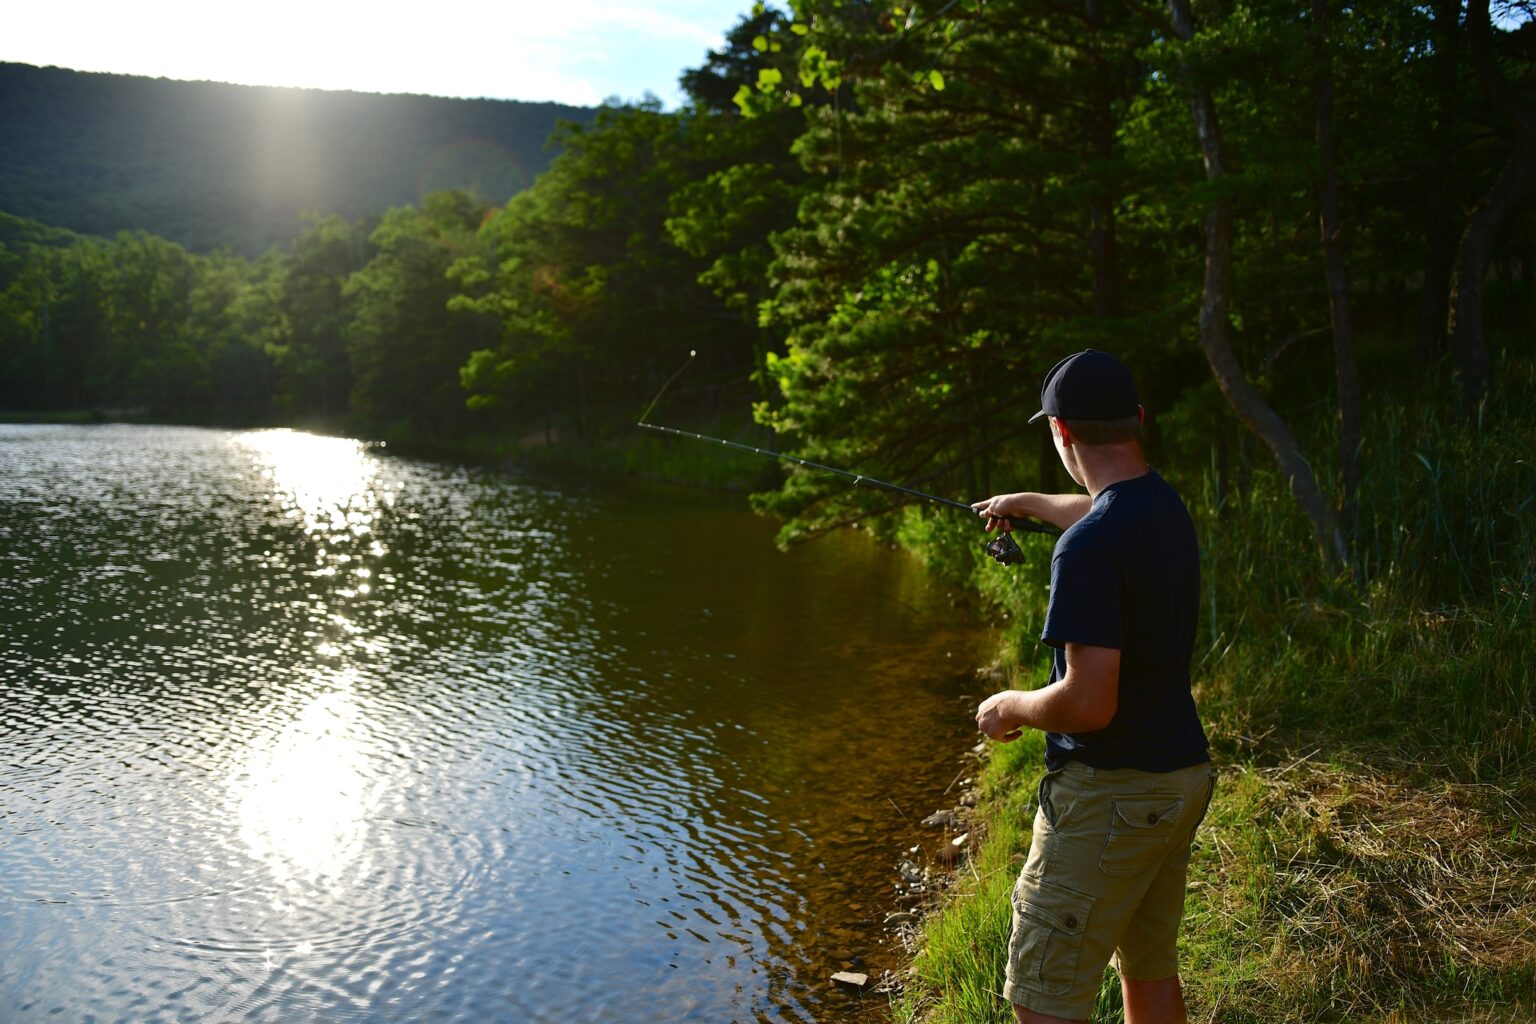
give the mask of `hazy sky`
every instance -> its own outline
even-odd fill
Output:
[[[554,101],[591,106],[610,96],[636,100],[649,90],[673,108],[680,100],[676,82],[681,71],[701,63],[707,50],[722,46],[724,33],[749,9],[753,0],[437,0],[407,4],[376,0],[269,0],[258,4],[211,0],[54,0],[10,5],[0,37],[0,61],[181,79],[367,91]]]

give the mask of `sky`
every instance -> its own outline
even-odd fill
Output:
[[[559,102],[591,107],[610,97],[635,101],[652,92],[671,110],[681,103],[678,76],[723,44],[724,34],[750,7],[753,0],[435,0],[405,4],[392,0],[265,0],[260,4],[213,0],[53,0],[11,5],[0,41],[0,61],[179,79],[328,89]]]

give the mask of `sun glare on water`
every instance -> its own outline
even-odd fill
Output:
[[[279,885],[330,887],[341,884],[367,851],[368,821],[378,801],[378,787],[369,770],[369,746],[358,706],[352,694],[340,689],[311,699],[280,732],[253,746],[231,775],[229,792],[243,848],[266,865]]]
[[[288,514],[302,519],[306,534],[343,538],[345,534],[360,536],[367,532],[377,512],[380,498],[375,485],[379,467],[377,460],[356,440],[318,436],[287,430],[268,430],[239,435],[237,442],[253,454],[259,470],[271,480],[272,487]]]
[[[279,515],[293,522],[315,545],[314,560],[304,571],[313,578],[343,577],[312,594],[314,676],[309,684],[279,693],[268,720],[285,723],[252,739],[231,768],[227,792],[241,847],[266,865],[276,881],[292,889],[339,887],[366,862],[369,822],[380,797],[374,754],[377,737],[356,692],[357,670],[349,665],[348,644],[359,631],[350,618],[349,599],[369,592],[370,560],[385,552],[371,534],[382,508],[392,497],[379,478],[380,463],[359,441],[281,430],[237,434],[231,442],[247,453]]]

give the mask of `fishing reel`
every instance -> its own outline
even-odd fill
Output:
[[[1002,565],[1022,564],[1025,560],[1024,555],[1009,532],[1000,532],[992,539],[984,543],[984,550],[986,554]]]

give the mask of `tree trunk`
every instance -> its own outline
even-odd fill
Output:
[[[1330,569],[1338,570],[1348,556],[1331,507],[1324,497],[1311,468],[1282,418],[1269,406],[1248,381],[1230,344],[1228,311],[1232,270],[1233,225],[1229,201],[1218,197],[1205,219],[1206,263],[1199,323],[1200,342],[1217,384],[1235,412],[1271,450],[1287,480],[1293,496],[1309,519],[1321,557]],[[1202,151],[1208,181],[1215,181],[1227,175],[1225,156],[1213,98],[1186,66],[1184,70],[1190,106]],[[1195,29],[1188,0],[1168,0],[1174,32],[1184,42],[1192,41]]]
[[[1430,221],[1414,353],[1416,362],[1421,372],[1444,352],[1450,309],[1449,300],[1458,247],[1458,231],[1447,200],[1431,200],[1434,205],[1429,214]]]
[[[1415,344],[1415,361],[1421,373],[1441,355],[1445,348],[1450,289],[1458,241],[1460,212],[1456,207],[1454,191],[1454,129],[1457,113],[1456,79],[1460,48],[1460,0],[1434,0],[1434,55],[1431,67],[1430,98],[1427,129],[1432,170],[1427,185],[1427,247]]]
[[[1536,179],[1536,153],[1521,153],[1527,147],[1517,145],[1489,192],[1475,206],[1461,239],[1450,289],[1447,328],[1457,375],[1460,380],[1464,399],[1475,405],[1486,393],[1490,368],[1484,329],[1484,288],[1486,271],[1501,228]]]
[[[1108,199],[1094,198],[1089,201],[1090,221],[1090,245],[1093,267],[1093,295],[1094,315],[1098,318],[1111,318],[1118,315],[1119,304],[1116,265],[1115,217],[1112,203]]]
[[[1089,239],[1093,276],[1093,303],[1095,318],[1111,318],[1119,315],[1119,300],[1115,211],[1113,199],[1103,186],[1096,185],[1093,196],[1089,198],[1090,235]],[[1089,131],[1092,156],[1101,171],[1114,155],[1113,81],[1106,81],[1092,98],[1093,110]],[[1087,20],[1094,33],[1095,56],[1099,57],[1097,49],[1097,34],[1103,31],[1105,20],[1102,0],[1086,0]],[[1101,58],[1095,61],[1102,67],[1104,62]]]
[[[1340,516],[1347,543],[1352,549],[1358,486],[1360,477],[1359,454],[1361,439],[1361,401],[1348,288],[1341,239],[1337,167],[1333,131],[1333,87],[1330,45],[1327,34],[1328,0],[1312,0],[1314,44],[1318,61],[1318,75],[1316,85],[1316,130],[1322,173],[1319,191],[1319,220],[1333,336],[1339,411],[1339,452],[1342,486]]]
[[[1536,179],[1536,111],[1528,110],[1503,80],[1493,60],[1489,0],[1470,0],[1466,17],[1466,30],[1474,69],[1486,94],[1512,124],[1514,136],[1511,154],[1490,189],[1474,207],[1462,236],[1450,288],[1447,332],[1464,399],[1471,404],[1480,400],[1487,391],[1489,368],[1483,317],[1485,274],[1501,229]]]

